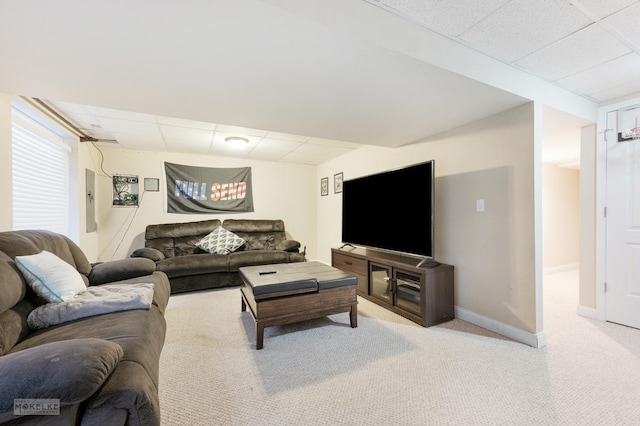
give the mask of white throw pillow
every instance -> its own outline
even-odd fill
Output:
[[[26,281],[36,294],[42,297],[51,303],[57,303],[70,300],[78,294],[86,290],[86,286],[79,272],[72,266],[54,254],[44,250],[39,253],[34,255],[16,256],[15,260]]]
[[[246,241],[235,234],[221,227],[218,227],[213,231],[196,243],[198,247],[207,252],[214,254],[228,254],[240,248]]]

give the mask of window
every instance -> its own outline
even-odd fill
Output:
[[[13,229],[44,229],[67,235],[69,234],[69,159],[70,148],[61,137],[14,107],[12,125],[12,163],[13,185]]]

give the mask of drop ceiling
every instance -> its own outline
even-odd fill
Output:
[[[133,1],[129,2],[92,1],[70,4],[59,0],[0,3],[0,91],[44,99],[95,138],[115,139],[123,148],[181,152],[317,164],[367,144],[392,147],[401,146],[528,102],[532,98],[473,75],[485,62],[469,66],[470,72],[452,72],[438,65],[443,57],[423,58],[396,47],[396,25],[443,38],[515,71],[533,76],[595,105],[640,92],[640,25],[640,1],[618,0],[484,0],[348,0],[319,2],[312,0],[196,0],[188,2]],[[243,152],[232,152],[223,141],[228,134],[248,137],[250,144]],[[471,61],[472,54],[446,60]],[[588,121],[562,120],[574,126]]]
[[[367,1],[480,52],[597,102],[602,102],[640,92],[640,0],[495,0],[460,0],[456,1],[438,0],[367,0]]]
[[[86,135],[96,139],[98,147],[121,147],[126,149],[175,152],[206,155],[223,156],[316,165],[359,148],[361,145],[349,142],[241,127],[170,117],[61,102],[48,102],[47,104],[71,122]],[[226,142],[228,137],[241,137],[248,141],[247,146],[237,149]]]

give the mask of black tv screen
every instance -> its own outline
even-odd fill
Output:
[[[433,258],[434,182],[434,160],[427,162],[344,181],[343,185],[342,222],[342,243],[381,249]]]

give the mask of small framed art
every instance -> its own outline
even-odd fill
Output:
[[[343,172],[341,172],[334,175],[334,193],[340,193],[342,192],[343,184]]]
[[[159,179],[157,178],[144,178],[144,190],[146,191],[150,191],[155,192],[159,191]]]
[[[320,184],[321,190],[321,196],[327,196],[329,192],[328,189],[328,177],[325,177],[321,179],[321,186]]]

